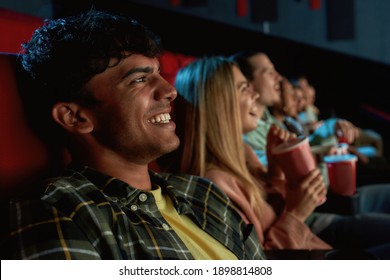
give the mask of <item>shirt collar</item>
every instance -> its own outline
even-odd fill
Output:
[[[138,197],[140,193],[144,193],[145,191],[134,187],[123,181],[112,176],[103,173],[97,170],[87,166],[82,166],[72,163],[68,167],[68,172],[73,172],[75,171],[80,173],[90,181],[106,195],[109,197],[122,198],[126,198],[129,202]],[[162,194],[168,195],[172,201],[179,214],[182,213],[188,213],[192,212],[190,205],[186,198],[179,192],[166,180],[159,174],[149,169],[149,173],[151,178],[152,185],[156,185],[160,187],[162,191]]]

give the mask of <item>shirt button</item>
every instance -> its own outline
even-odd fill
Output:
[[[164,223],[163,222],[162,226],[164,230],[168,231],[170,228],[168,224]]]
[[[126,205],[127,203],[127,198],[122,198],[121,197],[120,202],[122,205]]]
[[[136,211],[138,209],[137,205],[131,205],[130,209],[133,211]]]
[[[139,199],[141,202],[145,202],[147,199],[147,195],[144,193],[143,193],[139,195]]]

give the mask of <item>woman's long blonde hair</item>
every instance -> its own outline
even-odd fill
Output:
[[[176,76],[175,86],[182,99],[175,107],[175,121],[177,125],[177,132],[181,140],[181,145],[178,151],[179,155],[176,162],[180,172],[204,176],[207,169],[215,167],[233,174],[246,188],[251,205],[257,214],[261,213],[261,206],[264,202],[264,189],[250,174],[246,165],[244,150],[243,133],[238,101],[238,92],[234,83],[233,69],[235,62],[223,57],[204,57],[181,69]]]

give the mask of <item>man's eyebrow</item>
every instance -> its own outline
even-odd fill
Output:
[[[147,66],[149,67],[136,67],[131,69],[122,76],[121,80],[123,80],[127,78],[129,76],[135,73],[153,73],[154,69],[155,68],[151,67]]]

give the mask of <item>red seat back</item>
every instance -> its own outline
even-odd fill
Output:
[[[31,182],[43,173],[49,163],[49,157],[48,152],[44,144],[30,128],[25,116],[17,82],[16,71],[16,55],[6,54],[2,53],[0,56],[0,129],[1,133],[0,142],[0,197],[4,196],[25,184]]]
[[[0,34],[1,38],[0,43],[0,52],[19,53],[21,50],[21,43],[28,41],[31,37],[34,30],[38,27],[42,25],[43,19],[29,15],[25,14],[18,13],[10,10],[0,8]]]

